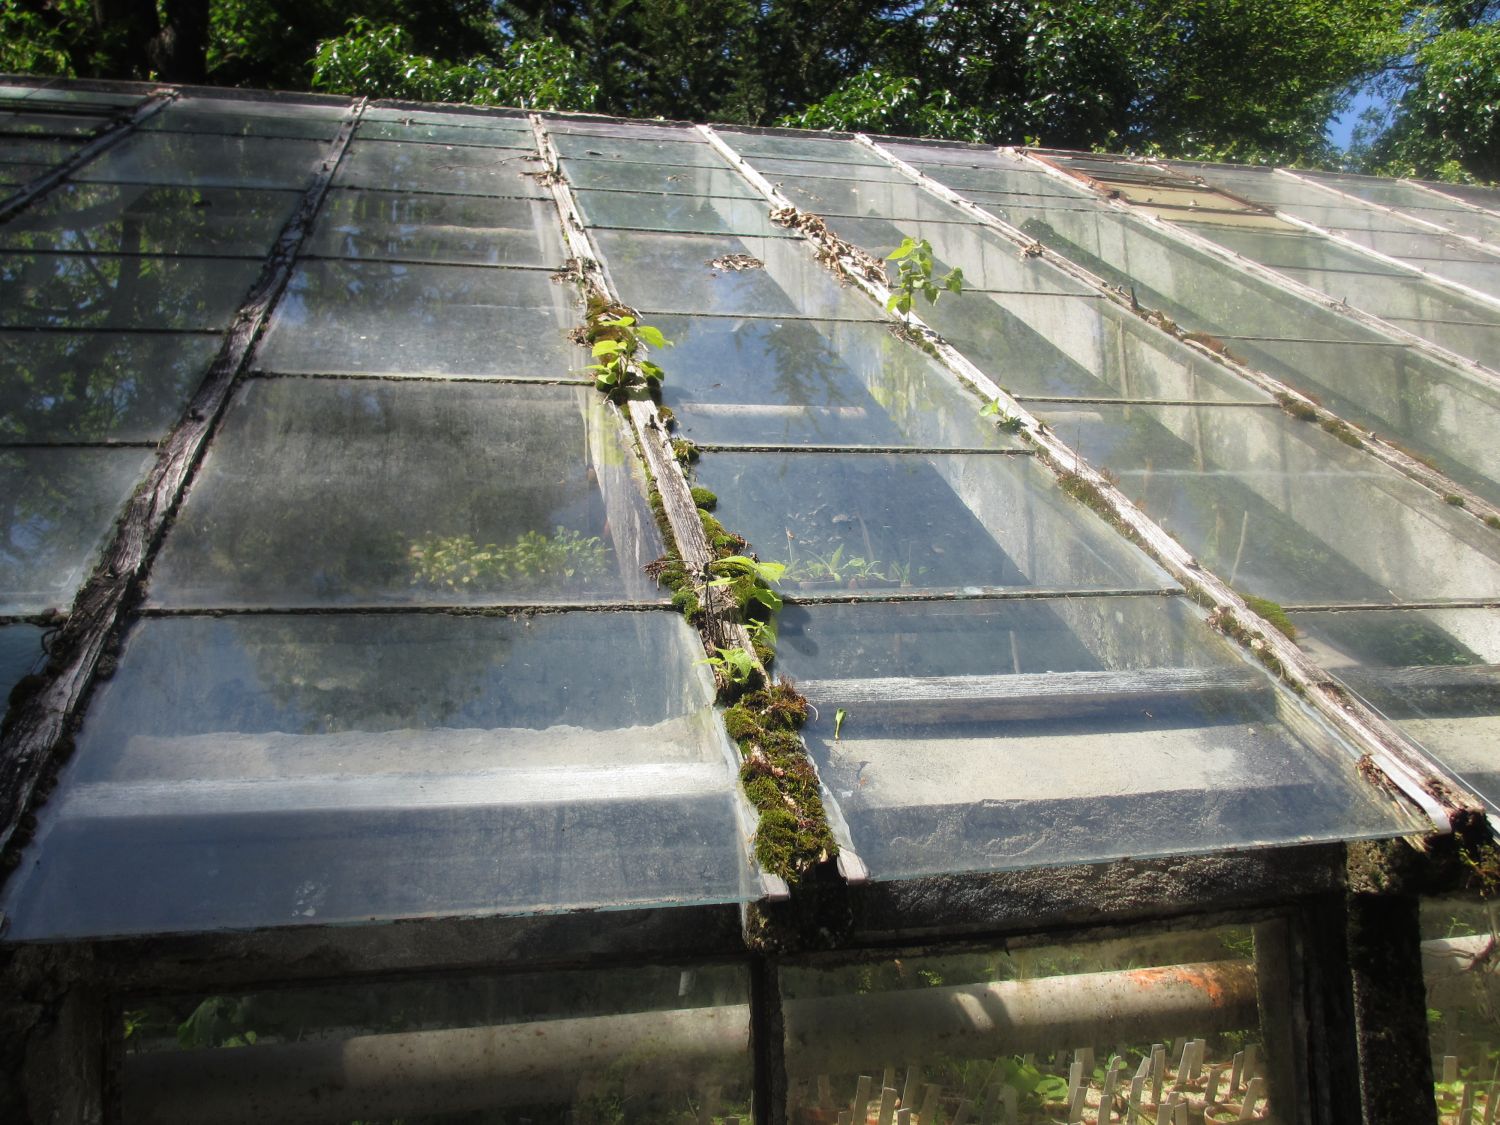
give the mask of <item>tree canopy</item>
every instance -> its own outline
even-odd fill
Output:
[[[1346,164],[1401,173],[1494,179],[1500,169],[1500,0],[951,0],[266,0],[12,0],[0,13],[0,69],[91,77],[136,78],[600,111],[622,115],[869,130],[979,141],[1329,165]],[[1362,90],[1375,90],[1385,108],[1367,120],[1351,157],[1332,148],[1325,127]]]

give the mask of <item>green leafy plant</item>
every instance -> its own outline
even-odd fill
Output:
[[[765,562],[746,555],[732,555],[715,561],[708,569],[717,576],[707,584],[713,587],[737,586],[736,593],[744,593],[746,601],[741,601],[741,609],[746,608],[747,602],[762,606],[767,612],[774,614],[782,608],[783,600],[771,587],[779,583],[786,571],[785,563]],[[737,583],[736,579],[749,579],[749,583]]]
[[[932,305],[944,291],[959,294],[963,289],[963,272],[956,267],[940,278],[935,277],[935,266],[932,248],[927,239],[915,240],[905,236],[900,246],[886,256],[887,260],[898,262],[898,277],[894,290],[886,303],[887,310],[900,313],[909,324],[916,296],[920,294]]]
[[[841,741],[841,728],[847,718],[847,712],[841,708],[836,710],[835,716],[834,737],[835,742]]]
[[[596,361],[584,369],[595,373],[595,387],[616,401],[622,400],[630,389],[641,387],[651,391],[662,382],[663,372],[659,365],[645,358],[643,353],[646,348],[662,349],[671,345],[660,330],[653,326],[638,323],[634,315],[623,314],[597,318],[591,325],[592,355]]]
[[[754,656],[744,648],[736,646],[731,648],[716,647],[717,655],[707,657],[698,663],[710,665],[733,685],[748,685],[756,674],[757,669]]]
[[[1000,400],[996,398],[982,407],[979,414],[983,417],[997,417],[997,428],[1009,433],[1019,433],[1025,426],[1020,416],[1003,410]]]

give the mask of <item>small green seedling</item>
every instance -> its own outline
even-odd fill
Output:
[[[899,312],[909,325],[915,297],[919,292],[932,305],[944,290],[958,295],[962,291],[963,277],[961,269],[955,268],[939,279],[934,276],[934,259],[931,245],[926,239],[916,240],[906,236],[899,247],[887,256],[887,260],[899,262],[897,284],[886,305],[888,311]]]
[[[737,685],[745,685],[750,682],[756,671],[754,656],[741,647],[725,648],[715,648],[718,655],[707,657],[697,663],[710,665],[718,671],[731,683]]]
[[[835,742],[839,742],[841,737],[841,728],[847,717],[847,712],[840,708],[835,712],[835,723],[834,736]]]
[[[644,348],[664,348],[671,345],[660,330],[654,326],[639,324],[633,316],[624,315],[596,320],[594,329],[609,332],[602,338],[596,339],[592,346],[592,354],[596,362],[584,368],[594,373],[596,388],[618,402],[634,386],[643,386],[649,390],[659,385],[664,373],[660,367],[642,356]]]
[[[1003,410],[1000,400],[997,398],[983,406],[980,411],[982,417],[997,417],[997,428],[1009,433],[1019,433],[1025,426],[1020,416]]]

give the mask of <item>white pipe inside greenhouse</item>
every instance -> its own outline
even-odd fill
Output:
[[[749,1084],[749,1007],[733,1005],[491,1026],[358,1036],[344,1040],[135,1054],[126,1058],[123,1077],[125,1118],[135,1123],[286,1125],[463,1112],[508,1105],[551,1105],[618,1091],[630,1096]],[[1249,961],[1223,961],[1133,970],[793,1000],[784,1005],[787,1066],[793,1077],[857,1071],[945,1054],[992,1058],[996,1055],[1254,1028],[1259,1025],[1254,967]]]

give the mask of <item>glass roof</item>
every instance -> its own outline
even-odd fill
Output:
[[[841,240],[881,259],[908,237],[930,242],[935,274],[962,269],[963,291],[916,303],[923,321],[1073,451],[1071,467],[868,293],[840,277],[702,129],[543,114],[564,178],[556,186],[527,115],[192,91],[122,136],[0,225],[0,678],[7,689],[42,665],[42,632],[91,579],[126,506],[178,426],[211,426],[119,628],[124,642],[82,713],[74,752],[0,901],[12,940],[30,940],[751,901],[777,888],[756,859],[757,814],[689,600],[657,585],[653,563],[680,551],[654,493],[690,489],[715,547],[782,565],[775,663],[814,705],[804,735],[835,836],[880,880],[1410,834],[1423,821],[1360,776],[1358,745],[1265,671],[1078,484],[1091,465],[1220,580],[1289,609],[1308,653],[1500,808],[1500,765],[1489,765],[1491,602],[1500,601],[1500,536],[1479,517],[1374,458],[1355,434],[1291,418],[1239,360],[1310,394],[1351,423],[1393,436],[1478,495],[1500,501],[1500,382],[1285,284],[1291,277],[1482,362],[1500,326],[1479,283],[1489,260],[1482,205],[1423,186],[1389,182],[1280,183],[1372,218],[1313,233],[1164,170],[1047,153],[1118,181],[1128,201],[1273,268],[1270,276],[1117,208],[1028,155],[964,146],[723,128],[717,137]],[[641,446],[662,436],[593,388],[580,261],[597,262],[610,297],[663,336],[659,406],[687,479],[651,480]],[[67,159],[140,96],[49,116],[71,91],[0,88],[0,181],[16,185]],[[263,331],[230,332],[262,277],[278,281]],[[194,397],[210,369],[227,379],[224,406],[206,418]],[[986,224],[933,185],[963,195],[998,221]],[[1401,238],[1365,255],[1359,232]]]

